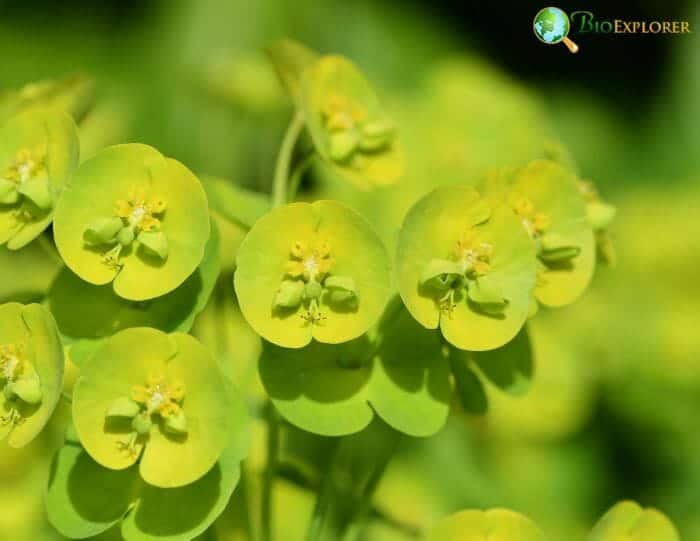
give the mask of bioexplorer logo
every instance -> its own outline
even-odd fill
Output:
[[[541,42],[550,45],[562,43],[573,53],[580,51],[578,45],[568,37],[571,30],[579,34],[593,33],[599,34],[692,34],[689,21],[666,20],[660,21],[656,20],[648,21],[617,19],[603,19],[597,18],[592,11],[575,11],[568,15],[558,7],[545,7],[536,14],[533,23],[533,29],[536,36]]]

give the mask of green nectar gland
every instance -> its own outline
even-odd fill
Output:
[[[46,150],[42,148],[31,149],[25,148],[18,152],[13,162],[9,165],[0,178],[0,205],[11,205],[17,207],[14,213],[14,218],[19,223],[32,221],[38,216],[52,208],[54,202],[49,183],[48,172],[46,165]]]
[[[496,307],[502,309],[507,301],[497,292],[491,291],[487,292],[483,278],[488,275],[491,270],[491,262],[494,252],[494,244],[484,241],[475,227],[471,227],[461,233],[449,258],[444,260],[434,259],[425,267],[421,281],[421,285],[428,287],[438,295],[437,300],[440,311],[450,317],[459,300],[466,298],[481,305],[487,305],[491,308]],[[493,289],[494,285],[490,284],[488,288]]]
[[[42,395],[40,379],[23,345],[11,344],[7,345],[0,345],[0,384],[4,395],[10,406],[9,413],[0,418],[0,425],[4,426],[9,424],[16,425],[21,424],[24,420],[19,408],[19,402],[34,406],[41,403]]]
[[[350,303],[357,302],[357,290],[353,278],[332,275],[333,262],[330,244],[325,241],[318,241],[312,244],[297,241],[292,244],[286,267],[286,275],[275,297],[274,309],[294,309],[303,304],[305,310],[301,316],[306,325],[317,325],[327,318],[320,309],[320,303],[323,298],[331,304]]]
[[[155,420],[161,420],[164,431],[174,435],[183,436],[187,434],[187,423],[182,404],[185,397],[185,385],[178,381],[168,381],[163,374],[150,374],[145,385],[137,384],[133,386],[129,397],[121,397],[114,401],[106,413],[106,418],[130,418],[132,431],[126,440],[117,443],[118,448],[132,458],[136,458],[139,451],[137,445],[138,438],[147,438],[151,431]]]
[[[104,264],[115,270],[121,268],[120,257],[123,249],[131,246],[134,241],[138,242],[149,255],[158,257],[163,260],[167,259],[168,247],[166,235],[161,231],[161,218],[167,206],[164,200],[156,198],[147,198],[145,190],[138,188],[133,188],[129,190],[127,199],[115,201],[114,216],[107,218],[99,218],[91,223],[85,232],[84,236],[86,244],[94,246],[112,246],[103,255],[102,260]]]
[[[328,150],[330,158],[337,163],[346,163],[356,168],[362,168],[364,155],[382,151],[390,145],[394,138],[394,129],[391,123],[385,120],[374,120],[369,118],[365,109],[340,95],[332,95],[326,101],[321,111],[324,126],[328,134]]]

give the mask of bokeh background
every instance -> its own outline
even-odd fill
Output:
[[[530,394],[515,399],[488,388],[490,410],[482,417],[455,410],[443,432],[427,440],[405,440],[379,489],[367,540],[411,540],[439,517],[466,507],[509,507],[533,517],[553,540],[581,541],[596,519],[617,500],[628,498],[663,509],[677,524],[685,541],[700,540],[700,111],[700,32],[681,36],[571,35],[582,51],[574,57],[562,46],[541,45],[532,34],[531,20],[543,2],[433,2],[417,0],[111,0],[0,0],[0,90],[12,90],[32,81],[78,73],[94,76],[98,101],[81,125],[83,158],[108,144],[135,141],[151,144],[200,173],[220,176],[261,192],[269,189],[276,152],[291,110],[262,51],[267,43],[287,35],[323,52],[339,52],[354,59],[372,81],[397,120],[408,153],[408,172],[400,186],[388,192],[359,193],[316,167],[303,178],[302,197],[335,197],[351,203],[372,221],[390,246],[407,208],[434,185],[476,178],[492,166],[523,164],[559,141],[566,145],[584,177],[594,179],[605,199],[618,206],[618,218],[612,229],[618,260],[615,268],[599,268],[592,288],[576,304],[558,311],[541,311],[531,324],[536,357],[536,377]],[[29,448],[18,451],[0,448],[0,538],[15,541],[60,539],[45,523],[42,500],[52,454],[62,437],[68,411],[60,411],[50,430]],[[196,328],[201,338],[231,362],[254,407],[261,395],[254,362],[260,346],[231,301],[232,293],[222,285]],[[288,429],[285,437],[288,459],[309,474],[302,480],[293,474],[276,485],[279,540],[301,540],[314,501],[309,486],[326,458],[325,443]],[[700,29],[700,6],[692,0],[600,2],[561,2],[565,10],[586,9],[605,19],[687,20]],[[246,540],[257,488],[254,475],[262,465],[262,427],[257,427],[247,480],[206,540]],[[35,267],[28,289],[39,298],[55,274],[57,262],[30,250],[23,255]],[[234,228],[226,233],[232,254],[242,233]],[[0,297],[7,295],[8,282],[0,283]]]

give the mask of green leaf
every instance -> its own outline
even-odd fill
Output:
[[[25,302],[39,301],[45,296],[52,282],[62,266],[60,259],[51,246],[40,238],[18,251],[11,251],[0,245],[0,303],[10,301]],[[25,271],[32,268],[31,272]]]
[[[319,54],[301,44],[295,41],[287,39],[283,39],[275,42],[267,48],[267,52],[274,67],[286,91],[296,106],[300,104],[301,78],[305,70],[312,65],[319,59]]]
[[[368,400],[378,415],[394,429],[413,437],[426,437],[437,433],[447,421],[451,392],[448,360],[442,353],[442,344],[438,334],[423,327],[414,320],[397,297],[388,307],[378,327],[379,336],[368,393]]]
[[[642,508],[637,503],[629,501],[623,501],[612,507],[599,521],[588,536],[588,541],[615,541],[621,539],[633,541],[680,541],[680,535],[671,521],[661,512],[652,508]]]
[[[139,413],[141,408],[139,404],[127,397],[119,397],[108,407],[106,414],[107,417],[122,417],[133,418]]]
[[[215,177],[207,176],[202,178],[202,183],[207,194],[210,207],[228,220],[248,229],[261,217],[271,209],[270,199],[264,194],[244,189],[231,181]]]
[[[303,297],[305,288],[303,281],[297,280],[284,280],[280,285],[280,287],[275,297],[273,305],[276,307],[285,308],[295,308],[299,306]]]
[[[467,363],[471,363],[479,368],[484,376],[500,389],[514,396],[520,396],[528,392],[532,383],[534,372],[533,352],[527,328],[524,326],[512,340],[503,346],[494,350],[477,352],[461,352],[454,349],[451,354]]]
[[[88,225],[84,233],[84,239],[86,243],[91,246],[97,246],[116,242],[116,237],[119,232],[123,228],[123,224],[121,218],[115,217],[102,217],[96,219]]]
[[[425,541],[545,541],[545,536],[535,523],[520,513],[503,509],[491,509],[486,511],[476,510],[465,510],[442,519],[432,528],[427,536]]]
[[[140,232],[137,238],[138,241],[148,254],[156,256],[163,260],[167,259],[169,251],[167,237],[163,232]]]
[[[95,285],[112,284],[116,294],[130,301],[144,301],[162,296],[176,289],[195,271],[202,261],[211,230],[206,194],[197,178],[179,162],[163,156],[154,149],[145,145],[128,144],[108,147],[82,163],[70,180],[68,188],[57,204],[54,235],[59,253],[70,269],[82,279]],[[114,215],[115,202],[127,199],[133,189],[142,190],[148,200],[163,200],[168,208],[160,217],[160,230],[167,239],[167,259],[161,258],[165,253],[165,243],[161,236],[143,238],[150,251],[160,255],[150,255],[147,250],[121,250],[119,266],[108,265],[104,260],[105,251],[86,246],[83,241],[83,232],[96,218]]]
[[[451,359],[451,367],[455,382],[455,390],[460,403],[465,411],[472,414],[481,415],[485,414],[488,409],[488,399],[483,384],[472,368],[471,362],[463,353],[453,349],[452,351],[457,352]]]
[[[114,471],[100,466],[78,445],[66,444],[55,454],[46,497],[46,507],[50,523],[60,534],[73,539],[82,539],[96,535],[119,523],[131,504],[140,484],[137,465],[123,471]]]

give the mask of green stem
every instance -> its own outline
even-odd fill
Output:
[[[387,466],[394,454],[401,435],[377,418],[368,428],[359,433],[342,438],[338,443],[332,460],[323,478],[316,505],[306,538],[307,541],[353,541],[360,536],[372,514],[372,498]]]
[[[286,203],[287,199],[290,166],[296,142],[304,126],[304,119],[301,112],[296,112],[284,136],[277,159],[272,189],[272,201],[273,207],[277,207]]]
[[[269,401],[266,406],[266,416],[268,424],[267,459],[263,480],[261,504],[261,520],[260,541],[272,541],[273,537],[272,522],[273,498],[273,488],[276,472],[279,449],[279,420],[273,405]]]
[[[316,157],[316,153],[312,150],[303,158],[295,168],[289,180],[288,200],[293,201],[296,196],[302,179],[305,173],[308,171]]]

